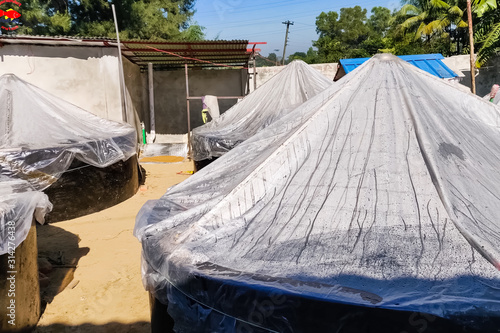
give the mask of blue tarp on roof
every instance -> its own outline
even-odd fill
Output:
[[[441,61],[444,57],[440,54],[422,54],[420,55],[413,55],[397,56],[400,58],[423,70],[440,78],[454,78],[459,76],[455,73]],[[353,59],[341,59],[340,62],[343,67],[346,74],[350,72],[362,64],[370,58],[357,58]]]

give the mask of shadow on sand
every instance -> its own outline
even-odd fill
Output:
[[[89,253],[90,249],[86,247],[79,247],[80,238],[76,235],[53,225],[48,224],[46,225],[37,225],[39,269],[41,273],[40,277],[41,309],[43,314],[47,304],[52,302],[55,296],[61,292],[72,283],[75,270],[80,259]]]

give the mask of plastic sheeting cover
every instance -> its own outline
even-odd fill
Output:
[[[500,114],[496,106],[430,75],[391,55],[378,55],[328,89],[240,145],[184,182],[169,189],[163,197],[144,206],[137,216],[135,234],[143,243],[144,278],[145,286],[161,300],[172,296],[171,287],[190,299],[228,317],[241,319],[236,308],[253,304],[251,289],[272,290],[313,299],[372,307],[420,312],[453,319],[477,327],[500,314],[500,224],[497,219],[500,208]],[[283,315],[272,318],[265,328],[287,327],[294,317]],[[219,288],[203,290],[194,288],[200,277],[220,282]],[[239,293],[229,293],[230,285],[243,291]],[[186,313],[197,315],[192,308],[185,308]],[[188,325],[178,331],[192,332]],[[486,320],[470,322],[475,316]]]
[[[279,73],[224,113],[218,118],[193,130],[192,138],[193,160],[198,161],[221,156],[243,141],[249,138],[263,128],[269,125],[299,105],[332,85],[334,82],[301,60],[294,60]]]
[[[32,224],[33,217],[42,224],[44,221],[44,217],[53,207],[44,193],[37,191],[33,191],[29,183],[25,181],[17,179],[13,179],[0,175],[0,256],[6,253],[13,248],[17,248],[26,238]]]
[[[12,74],[7,74],[0,77],[0,144],[0,174],[26,180],[37,190],[42,190],[57,180],[60,175],[68,168],[74,158],[97,167],[106,167],[119,161],[127,159],[136,153],[137,147],[135,129],[127,124],[118,123],[100,118],[70,103],[51,95],[45,91],[22,80]]]

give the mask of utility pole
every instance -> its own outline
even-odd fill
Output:
[[[467,0],[468,23],[469,29],[470,54],[470,60],[471,82],[471,91],[474,95],[476,93],[475,80],[475,66],[474,45],[473,28],[472,21],[472,17],[471,0]]]
[[[285,59],[286,49],[288,38],[289,26],[294,24],[295,23],[288,20],[284,22],[282,22],[282,23],[287,25],[286,32],[284,47],[283,56],[283,65],[285,65]]]

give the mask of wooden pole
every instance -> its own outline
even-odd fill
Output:
[[[282,22],[282,23],[287,25],[285,39],[283,55],[282,64],[285,65],[285,61],[286,49],[288,38],[289,26],[294,24],[295,23],[288,20],[286,22]]]
[[[467,0],[468,23],[469,30],[470,52],[470,61],[471,83],[471,92],[476,95],[475,76],[475,66],[474,45],[473,28],[472,17],[471,0]]]
[[[185,66],[185,71],[186,89],[186,93],[187,113],[187,117],[188,131],[187,135],[188,145],[188,159],[191,159],[192,154],[191,153],[191,143],[190,138],[191,136],[190,131],[191,133],[190,116],[190,99],[189,92],[188,71],[188,65],[186,61]]]

